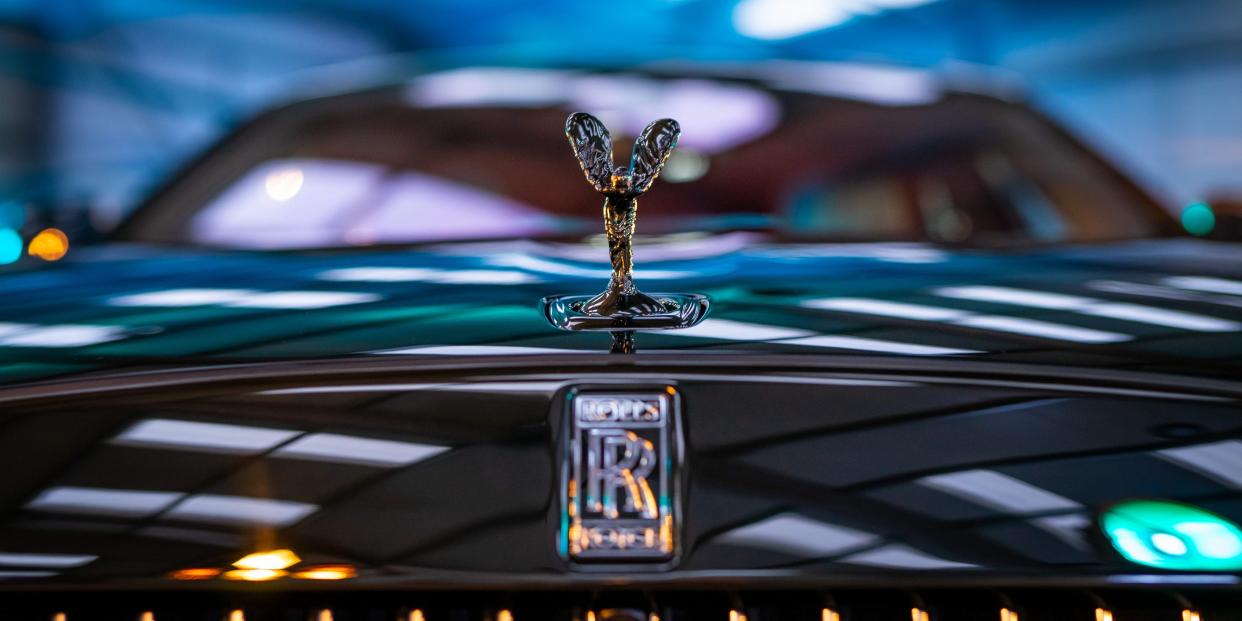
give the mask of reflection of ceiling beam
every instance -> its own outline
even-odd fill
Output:
[[[728,459],[699,456],[694,459],[691,486],[714,486],[753,496],[768,498],[774,502],[809,509],[814,514],[831,515],[848,524],[866,524],[868,531],[884,537],[884,541],[875,545],[894,541],[908,543],[931,554],[951,551],[956,556],[950,560],[968,562],[980,565],[1025,565],[1029,560],[971,531],[953,527],[935,528],[936,523],[927,518],[857,494],[796,479]],[[701,533],[702,540],[738,526],[734,524],[724,527]],[[809,562],[819,562],[828,559],[817,559]]]

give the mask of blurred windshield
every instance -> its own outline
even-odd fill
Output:
[[[728,80],[508,70],[468,70],[431,75],[403,87],[304,104],[298,111],[242,132],[232,144],[138,214],[126,234],[132,239],[239,248],[282,249],[463,240],[586,236],[601,231],[599,201],[581,174],[562,133],[565,116],[574,109],[592,112],[612,129],[615,161],[627,161],[634,136],[650,120],[670,115],[682,122],[682,139],[656,186],[640,200],[640,232],[650,234],[747,229],[772,231],[785,236],[840,240],[912,240],[988,244],[1083,241],[1151,236],[1163,229],[1160,215],[1147,198],[1056,130],[1021,108],[973,95],[943,96],[911,76],[899,73],[868,82],[864,74],[805,76],[803,80]]]

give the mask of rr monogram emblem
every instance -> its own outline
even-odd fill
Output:
[[[590,429],[588,433],[587,466],[587,488],[585,502],[587,511],[600,514],[609,519],[617,519],[621,516],[617,506],[617,491],[621,492],[625,498],[624,512],[655,520],[659,514],[648,478],[657,464],[654,445],[650,440],[641,438],[633,432],[619,429]]]
[[[582,563],[629,561],[665,562],[673,559],[676,553],[677,485],[674,469],[680,458],[675,389],[669,387],[654,393],[599,394],[590,392],[573,394],[570,402],[565,465],[562,478],[562,527],[560,547],[569,560]]]

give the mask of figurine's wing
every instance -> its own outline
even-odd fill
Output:
[[[581,112],[577,112],[570,115],[566,121],[565,130],[566,135],[585,175],[596,191],[603,192],[611,188],[611,179],[613,172],[612,150],[610,134],[601,121],[589,114]]]
[[[652,122],[642,131],[635,143],[630,164],[631,184],[632,191],[639,193],[645,192],[656,179],[665,162],[676,146],[681,129],[677,121],[666,118]]]

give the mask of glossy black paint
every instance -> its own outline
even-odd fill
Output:
[[[4,526],[0,547],[5,552],[91,554],[100,558],[49,578],[9,581],[0,588],[107,586],[111,588],[239,588],[235,582],[173,582],[167,572],[189,566],[222,566],[257,548],[290,547],[310,563],[347,562],[360,567],[360,577],[335,584],[287,579],[253,588],[404,588],[469,584],[505,587],[587,584],[720,585],[744,578],[751,585],[1115,584],[1153,571],[1126,565],[1104,547],[1088,525],[1093,509],[1121,497],[1154,496],[1187,500],[1242,521],[1242,499],[1231,487],[1158,457],[1157,450],[1218,442],[1242,435],[1236,383],[1220,382],[1179,390],[1177,378],[1099,373],[1057,378],[972,365],[851,368],[847,359],[817,370],[788,360],[738,368],[733,356],[702,355],[688,365],[658,354],[645,364],[619,365],[605,355],[586,355],[578,363],[552,358],[538,372],[519,362],[486,365],[452,357],[428,366],[412,361],[288,366],[269,376],[260,370],[185,372],[81,381],[4,405]],[[619,381],[631,386],[675,384],[684,398],[687,454],[683,558],[668,572],[571,573],[555,548],[558,446],[551,417],[557,387]],[[282,457],[278,448],[256,452],[135,444],[122,438],[133,425],[150,419],[203,422],[447,447],[446,451],[407,465],[360,463],[357,456]],[[179,502],[206,495],[295,501],[316,507],[306,517],[277,527],[203,515],[177,517],[175,509],[137,517],[102,516],[30,505],[41,494],[58,487],[164,491],[186,494]],[[999,510],[921,483],[928,476],[986,470],[1056,493],[1073,506],[1030,512]],[[821,532],[798,545],[735,534],[777,515],[855,532],[834,544]],[[1085,516],[1077,528],[1040,527],[1042,518]],[[1205,578],[1168,573],[1159,579],[1175,585]],[[1222,574],[1207,581],[1225,587],[1235,578]]]

